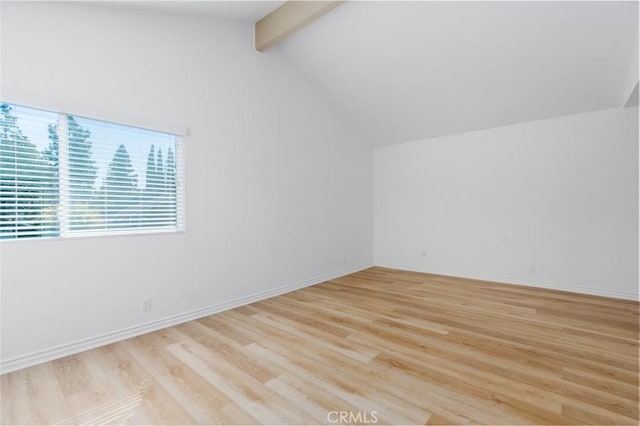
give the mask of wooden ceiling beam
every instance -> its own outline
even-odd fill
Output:
[[[262,52],[286,38],[298,30],[309,24],[336,7],[341,4],[345,0],[329,0],[325,1],[305,0],[288,0],[284,4],[255,23],[255,50]]]

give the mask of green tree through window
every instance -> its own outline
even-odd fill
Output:
[[[175,153],[177,137],[171,135],[104,122],[43,111],[1,103],[0,108],[0,238],[48,237],[78,233],[133,229],[178,229],[178,167]],[[139,177],[145,177],[144,185],[139,181]]]
[[[120,145],[109,165],[108,171],[103,190],[106,202],[106,215],[105,219],[108,227],[115,228],[120,228],[130,226],[135,226],[140,212],[140,203],[137,176],[132,166],[131,160],[126,148],[124,145]]]
[[[49,163],[38,149],[23,133],[11,106],[7,104],[0,104],[0,238],[32,237],[53,236],[57,234],[58,224],[56,214],[57,203],[57,169],[56,164]]]

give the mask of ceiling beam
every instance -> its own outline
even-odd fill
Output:
[[[341,4],[345,0],[328,0],[324,1],[306,0],[288,0],[281,6],[255,23],[255,49],[261,52],[276,44],[331,10]]]

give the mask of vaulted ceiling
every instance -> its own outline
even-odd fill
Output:
[[[302,72],[351,120],[378,145],[465,132],[564,115],[622,106],[626,100],[623,86],[629,69],[638,29],[638,2],[362,2],[347,2],[274,47]]]
[[[376,145],[390,144],[622,106],[629,96],[628,79],[636,64],[633,85],[637,83],[638,2],[538,1],[469,2],[447,1],[348,1],[262,54],[280,56],[304,75],[336,109]],[[114,4],[222,19],[256,21],[281,5],[283,1],[225,1],[177,2],[137,1]]]
[[[89,1],[89,3],[98,4],[105,6],[134,9],[141,11],[147,10],[152,11],[163,12],[188,16],[196,16],[215,19],[254,22],[266,15],[284,3],[284,0],[229,0],[225,1],[207,0],[136,0],[132,1],[126,0],[103,0],[101,1]]]

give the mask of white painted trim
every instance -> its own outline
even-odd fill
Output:
[[[632,300],[639,301],[639,293],[631,293],[585,287],[569,284],[550,281],[524,279],[522,278],[512,278],[488,274],[456,270],[440,267],[428,265],[427,266],[411,264],[407,264],[384,260],[376,260],[375,266],[393,269],[396,269],[440,275],[489,281],[518,286],[528,286],[540,288],[592,295]]]
[[[66,237],[68,234],[68,225],[69,215],[68,213],[70,201],[69,194],[69,175],[69,170],[70,166],[69,157],[69,115],[58,112],[58,125],[56,131],[58,139],[58,147],[57,151],[58,157],[58,174],[57,178],[58,190],[58,215],[59,237]]]
[[[290,284],[218,304],[175,315],[84,339],[0,361],[0,374],[6,373],[74,354],[119,341],[165,328],[241,306],[317,284],[372,267],[373,263],[365,263],[331,273]]]

